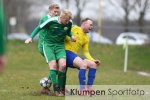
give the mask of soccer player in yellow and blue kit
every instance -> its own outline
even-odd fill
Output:
[[[67,37],[65,41],[66,57],[67,57],[66,61],[67,67],[75,67],[79,68],[79,71],[78,76],[80,85],[80,89],[83,90],[89,88],[87,89],[91,89],[91,87],[93,84],[95,78],[96,72],[96,68],[100,63],[100,61],[98,60],[96,60],[90,55],[88,47],[89,47],[89,37],[87,35],[88,31],[89,33],[90,31],[93,27],[93,21],[91,19],[87,18],[86,17],[83,21],[82,19],[81,27],[77,26],[72,27],[71,31],[74,36],[75,36],[76,40],[76,42],[71,42]],[[82,48],[84,53],[84,55],[86,58],[87,59],[83,58],[82,58],[77,55],[79,48]],[[86,69],[89,68],[88,77],[87,84],[86,81]],[[84,86],[87,85],[87,87]]]

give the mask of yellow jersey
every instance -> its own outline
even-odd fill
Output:
[[[82,27],[77,26],[73,26],[71,30],[73,36],[74,35],[76,39],[76,42],[72,42],[67,35],[67,38],[66,36],[65,43],[65,49],[68,50],[77,54],[79,50],[79,48],[82,48],[83,52],[85,57],[90,60],[94,60],[94,58],[92,58],[89,52],[89,38],[86,33],[84,33],[82,29],[80,28]]]

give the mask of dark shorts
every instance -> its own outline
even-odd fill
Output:
[[[66,66],[72,68],[77,68],[73,66],[73,62],[76,57],[78,57],[78,55],[68,50],[66,50]],[[85,59],[83,58],[82,58],[83,60]]]

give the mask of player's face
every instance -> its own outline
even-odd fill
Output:
[[[51,10],[50,13],[51,16],[59,16],[60,12],[60,9],[59,8],[55,8]]]
[[[85,23],[84,28],[86,29],[84,31],[87,33],[91,31],[93,28],[93,22],[91,20],[87,20]]]
[[[69,23],[70,19],[69,17],[63,16],[61,17],[60,18],[61,23],[65,25]]]

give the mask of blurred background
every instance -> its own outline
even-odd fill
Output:
[[[60,5],[61,9],[67,8],[67,9],[71,10],[74,16],[74,24],[80,25],[80,22],[82,18],[89,17],[93,19],[94,21],[94,32],[88,36],[90,36],[92,41],[107,44],[117,44],[121,43],[124,37],[126,37],[127,32],[134,35],[129,37],[131,40],[131,42],[136,42],[130,44],[144,44],[149,42],[150,30],[150,14],[147,12],[150,12],[150,0],[37,0],[4,0],[5,10],[7,18],[8,34],[8,38],[11,39],[16,38],[25,39],[29,36],[25,34],[30,34],[39,22],[39,19],[44,15],[48,13],[48,7],[50,3],[57,3]],[[143,34],[146,39],[142,40],[141,36],[137,36],[138,33]],[[121,36],[121,40],[117,40],[119,37],[120,33],[125,34],[125,36]],[[145,42],[136,43],[138,42],[136,41],[140,41],[140,40]]]

